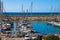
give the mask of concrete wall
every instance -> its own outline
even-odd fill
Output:
[[[41,16],[39,17],[26,17],[28,18],[24,17],[3,17],[2,20],[8,18],[6,19],[10,19],[12,21],[18,21],[26,19],[32,21],[30,20],[35,21],[57,21],[55,20],[60,21],[60,17],[54,16]]]

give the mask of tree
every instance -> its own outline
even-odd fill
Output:
[[[57,36],[56,36],[53,35],[48,37],[44,40],[59,40],[59,37]]]

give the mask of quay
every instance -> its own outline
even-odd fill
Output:
[[[60,27],[60,22],[56,22],[52,21],[50,22],[46,22],[49,24],[54,25]]]

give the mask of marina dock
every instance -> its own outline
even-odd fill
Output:
[[[60,27],[60,23],[58,22],[50,21],[52,22],[48,22],[48,24],[54,25]]]

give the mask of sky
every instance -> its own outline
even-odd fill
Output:
[[[23,3],[23,8],[26,13],[27,11],[28,10],[30,9],[31,3],[32,2],[33,2],[32,11],[33,12],[59,12],[60,11],[59,8],[60,4],[60,0],[2,0],[3,2],[4,12],[22,12],[22,5]],[[30,12],[29,10],[28,13],[29,12]]]

